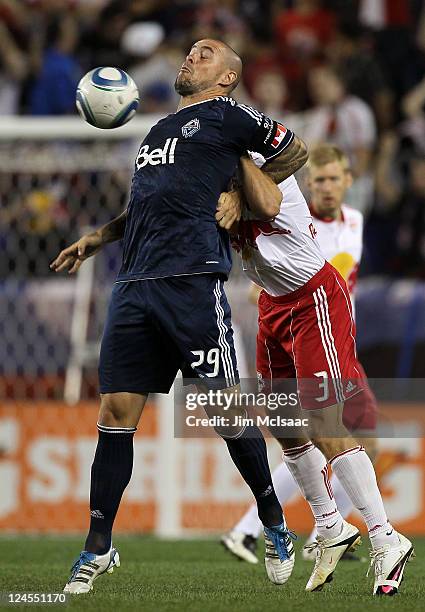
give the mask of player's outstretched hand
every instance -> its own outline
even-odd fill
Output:
[[[84,236],[68,247],[61,251],[57,258],[50,264],[50,268],[56,272],[60,272],[67,269],[69,274],[77,272],[84,260],[91,256],[95,255],[99,251],[102,246],[102,240],[98,232],[94,232]]]
[[[220,227],[230,231],[233,225],[239,221],[241,217],[242,205],[242,198],[239,191],[235,190],[236,191],[225,192],[221,193],[218,203],[217,210],[215,217]]]

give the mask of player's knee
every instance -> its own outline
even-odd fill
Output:
[[[121,423],[124,419],[126,415],[126,411],[121,398],[115,396],[118,394],[104,394],[101,398],[101,404],[99,416],[99,423],[106,426],[116,426],[121,425]]]
[[[317,448],[321,451],[328,461],[329,461],[337,455],[357,445],[352,439],[348,438],[314,438],[313,436],[312,441]]]
[[[249,423],[248,415],[246,409],[232,407],[230,410],[224,413],[222,412],[216,416],[217,423],[214,427],[217,434],[224,439],[233,439],[241,437],[244,433]]]
[[[136,426],[141,412],[142,406],[135,405],[133,398],[127,397],[131,394],[118,393],[104,394],[101,397],[101,403],[98,422],[107,427],[132,427]]]
[[[364,447],[366,452],[373,463],[375,462],[378,452],[378,446],[377,441],[375,437],[363,437],[359,438],[357,437],[358,442]]]
[[[278,441],[281,446],[283,451],[301,447],[305,445],[308,441],[307,438],[293,437],[295,438],[284,438],[275,436],[277,441]]]
[[[246,428],[242,426],[240,427],[216,427],[214,428],[217,434],[224,440],[230,440],[240,438],[244,433]]]

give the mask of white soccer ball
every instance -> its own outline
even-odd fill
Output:
[[[88,72],[79,82],[76,94],[76,106],[83,119],[95,127],[106,129],[116,128],[128,122],[135,115],[139,102],[139,94],[138,89],[134,81],[125,71],[115,67],[100,67]]]

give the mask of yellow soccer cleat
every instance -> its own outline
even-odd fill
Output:
[[[315,542],[306,546],[307,551],[316,551],[315,566],[306,586],[306,591],[319,591],[323,589],[324,584],[332,581],[335,568],[341,558],[346,551],[353,550],[361,543],[360,533],[357,528],[343,520],[343,525],[341,533],[336,537],[329,539],[318,536]]]

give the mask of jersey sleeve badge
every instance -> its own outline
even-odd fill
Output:
[[[273,141],[272,140],[271,146],[275,149],[277,149],[280,145],[285,137],[287,130],[282,124],[278,123],[277,126]]]

